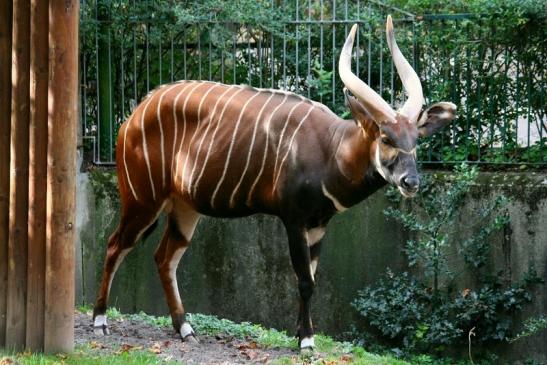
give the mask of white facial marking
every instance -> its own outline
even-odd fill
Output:
[[[398,189],[403,196],[407,198],[410,198],[414,196],[416,194],[411,194],[407,192],[399,186],[398,185]]]
[[[324,227],[316,227],[309,230],[305,231],[305,235],[308,246],[310,247],[314,245],[322,239],[326,231]]]
[[[188,336],[194,334],[194,332],[190,324],[186,322],[184,322],[181,327],[180,330],[180,334],[183,339]]]
[[[216,186],[216,187],[212,195],[210,203],[211,203],[211,207],[214,207],[214,202],[217,194],[226,176],[231,157],[232,152],[235,142],[238,130],[245,110],[252,100],[261,93],[255,93],[252,97],[248,99],[242,108],[235,126],[234,130],[226,158],[224,167],[222,175]]]
[[[378,145],[376,147],[375,157],[374,162],[375,162],[375,166],[377,170],[380,174],[386,181],[388,180],[383,169],[380,158],[380,149]]]
[[[233,191],[231,195],[230,202],[230,206],[233,207],[234,203],[235,196],[244,178],[249,166],[254,145],[256,137],[259,122],[260,122],[263,113],[266,107],[275,95],[273,92],[266,101],[260,111],[256,119],[253,131],[253,133],[249,149],[247,156],[246,163],[240,178]]]
[[[265,167],[265,165],[269,143],[270,124],[273,117],[283,104],[284,104],[288,97],[286,94],[283,99],[279,105],[274,109],[270,116],[267,120],[264,127],[266,135],[264,145],[264,149],[261,166],[260,170],[255,179],[249,191],[247,198],[247,205],[250,206],[251,202],[252,195],[256,186],[262,175]]]
[[[277,183],[281,173],[282,169],[283,166],[285,162],[293,144],[295,137],[306,119],[307,119],[314,107],[312,106],[307,113],[300,121],[298,125],[295,129],[291,138],[286,152],[279,166],[279,169],[276,178],[275,178],[272,191],[275,191]]]
[[[300,346],[303,350],[303,348],[315,347],[314,341],[314,337],[313,336],[311,337],[306,337],[302,339]]]
[[[414,148],[413,149],[409,151],[405,151],[405,150],[398,148],[394,148],[399,152],[404,154],[408,154],[415,155],[416,153],[416,147]]]
[[[348,209],[348,208],[342,205],[338,200],[338,199],[331,194],[329,193],[324,184],[323,182],[322,185],[322,191],[325,196],[332,201],[333,204],[335,208],[338,212],[342,212]]]

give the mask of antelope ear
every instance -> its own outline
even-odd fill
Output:
[[[374,120],[370,113],[366,109],[349,91],[347,88],[342,89],[344,92],[346,103],[348,107],[356,122],[362,125],[372,122],[374,122]]]
[[[424,111],[418,120],[417,125],[420,138],[430,136],[451,122],[456,116],[456,105],[449,102],[441,102],[434,104]]]

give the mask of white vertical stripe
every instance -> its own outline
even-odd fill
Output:
[[[173,142],[172,152],[171,163],[171,173],[173,177],[173,165],[176,157],[175,153],[176,149],[176,144],[178,132],[178,122],[177,105],[179,97],[183,94],[182,93],[193,83],[189,82],[188,84],[181,88],[181,89],[178,93],[174,99],[172,108],[173,112],[174,133]]]
[[[211,207],[214,207],[214,201],[219,190],[226,176],[227,171],[231,157],[231,155],[240,123],[244,114],[245,109],[250,103],[253,99],[260,95],[260,92],[256,92],[252,97],[248,99],[242,108],[239,117],[235,126],[228,152],[225,163],[223,172],[221,177],[215,189],[211,198]]]
[[[126,147],[127,131],[131,122],[132,122],[133,118],[131,117],[125,126],[124,132],[123,149],[123,161],[127,180],[133,195],[136,201],[138,201],[139,200],[130,178],[127,164],[126,159]]]
[[[267,156],[267,152],[269,144],[269,134],[271,121],[274,116],[279,109],[283,106],[289,96],[285,94],[284,98],[281,102],[273,111],[267,121],[265,126],[266,132],[266,139],[264,145],[264,151],[260,170],[251,187],[248,194],[247,199],[247,205],[250,207],[252,194],[255,188],[263,173]]]
[[[256,119],[253,132],[252,138],[247,156],[246,163],[243,171],[240,178],[233,191],[230,198],[230,207],[233,207],[234,203],[235,196],[243,180],[248,169],[255,140],[258,127],[262,115],[266,107],[275,94],[272,93],[263,106],[260,111]]]
[[[304,104],[304,101],[301,101],[293,106],[288,115],[285,121],[283,128],[279,137],[278,143],[276,151],[276,156],[275,160],[274,169],[273,171],[275,176],[277,169],[279,155],[285,132],[287,127],[290,122],[292,115],[299,105]]]
[[[214,123],[214,117],[216,113],[217,108],[220,102],[225,95],[235,87],[231,86],[226,88],[226,90],[218,97],[216,102],[213,108],[209,118],[209,122],[206,129],[202,135],[201,140],[200,140],[196,154],[196,158],[194,164],[190,178],[190,181],[193,181],[195,170],[198,163],[199,157],[203,143],[205,139],[208,134],[211,127]],[[195,196],[198,186],[199,178],[193,186],[193,192],[194,193],[190,194]],[[221,122],[219,121],[217,124]]]
[[[206,156],[204,160],[200,174],[194,186],[198,186],[200,181],[204,174],[209,159],[213,144],[214,144],[216,135],[218,131],[223,118],[224,113],[228,107],[231,103],[232,99],[237,95],[246,89],[241,87],[238,91],[231,95],[224,105],[219,118],[216,126],[210,141]]]
[[[194,178],[194,174],[197,166],[199,155],[201,151],[202,145],[205,138],[213,123],[213,117],[216,111],[218,105],[220,101],[233,87],[220,84],[218,86],[226,86],[225,90],[220,96],[216,98],[216,101],[209,116],[207,125],[204,132],[202,133],[200,142],[196,151],[195,158],[192,169],[189,179],[189,183],[187,189],[190,196],[192,195],[192,187],[195,194],[196,187],[195,184],[192,186],[192,182]],[[207,92],[203,97],[198,110],[198,117],[199,119],[198,124],[198,128],[201,123],[200,112],[201,104],[209,92]],[[190,142],[188,153],[186,159],[188,159],[190,154],[190,148],[193,142]],[[194,135],[195,137],[197,134],[197,128]]]
[[[184,186],[185,182],[184,180],[186,171],[187,164],[190,156],[190,152],[194,139],[198,133],[199,128],[201,124],[201,108],[205,99],[211,91],[221,84],[213,84],[213,86],[208,89],[203,95],[201,99],[198,107],[197,120],[197,124],[192,135],[192,137],[189,142],[184,165],[181,174],[181,192],[185,191],[184,190]],[[191,184],[191,180],[188,183],[188,192],[190,196]]]
[[[312,106],[304,117],[302,118],[297,127],[294,131],[289,143],[286,153],[280,164],[279,169],[276,176],[272,190],[273,191],[275,191],[277,183],[279,178],[284,164],[292,147],[295,137],[297,133],[314,108],[313,106]]]
[[[170,87],[161,94],[156,110],[157,118],[158,123],[160,132],[160,148],[161,152],[162,172],[162,187],[165,187],[165,161],[164,140],[164,136],[162,123],[161,118],[161,106],[163,98],[167,92],[180,85],[176,84]]]
[[[141,115],[141,129],[143,145],[143,149],[145,160],[147,166],[149,178],[153,196],[153,200],[155,200],[155,188],[152,175],[150,162],[146,137],[144,122],[145,115],[148,107],[150,103],[154,96],[155,95],[151,95],[148,99]]]
[[[181,152],[186,133],[186,109],[187,103],[194,91],[202,85],[204,84],[200,82],[197,82],[195,86],[191,89],[187,95],[184,103],[181,112],[183,116],[183,131],[177,155],[177,159],[175,173],[175,178],[174,180],[176,184],[176,177],[178,176],[179,166],[179,158],[178,158]]]

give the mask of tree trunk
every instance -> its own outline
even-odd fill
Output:
[[[79,0],[51,0],[49,6],[50,21],[49,36],[50,46],[48,143],[47,200],[46,275],[46,298],[44,350],[48,352],[71,351],[74,346],[74,269],[76,166],[78,85],[78,38]]]
[[[8,262],[9,216],[9,194],[10,148],[11,114],[11,54],[12,44],[12,1],[0,1],[0,42],[0,293],[4,293],[0,297],[0,347],[5,346],[6,328],[6,324],[7,284]]]
[[[6,347],[14,349],[22,349],[25,343],[26,321],[27,258],[28,232],[28,170],[29,148],[29,79],[30,57],[30,0],[13,0],[12,77],[13,90],[11,105],[11,143],[10,170],[10,200],[9,207],[8,276],[6,322]]]
[[[48,0],[31,0],[31,39],[30,98],[30,131],[29,176],[28,259],[27,310],[26,348],[37,352],[43,350],[44,322],[45,270],[46,220],[47,134],[48,112],[47,108],[48,92]]]

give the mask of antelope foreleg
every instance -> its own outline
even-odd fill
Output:
[[[314,348],[314,335],[313,326],[311,318],[311,299],[315,285],[314,273],[315,269],[313,268],[309,245],[306,236],[306,232],[303,228],[291,226],[287,226],[290,253],[292,264],[298,280],[298,287],[300,298],[300,303],[298,321],[298,331],[299,345],[301,349]]]

